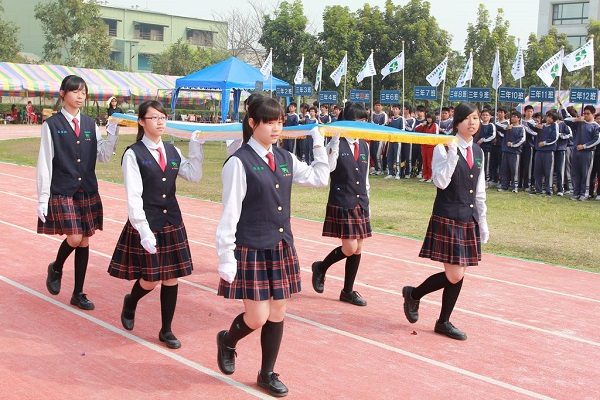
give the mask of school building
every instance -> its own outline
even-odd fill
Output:
[[[181,38],[191,44],[204,47],[227,49],[227,23],[219,21],[200,19],[171,15],[134,8],[122,8],[104,5],[100,5],[101,15],[106,25],[106,33],[111,39],[111,58],[127,70],[134,71],[151,71],[151,55],[160,53]],[[22,52],[33,61],[38,61],[42,58],[45,39],[41,25],[34,15],[34,9],[37,4],[49,2],[49,0],[30,0],[22,1],[12,0],[3,2],[4,14],[4,19],[16,23],[19,28],[18,39],[23,45]]]
[[[569,41],[573,48],[581,47],[587,40],[587,26],[590,20],[600,20],[600,0],[592,0],[588,1],[576,0],[540,0],[539,7],[539,13],[537,35],[540,36],[546,35],[552,27],[556,28],[558,32],[566,34]]]

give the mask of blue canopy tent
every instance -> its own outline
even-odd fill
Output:
[[[221,110],[222,121],[225,121],[229,110],[230,96],[231,91],[233,90],[234,112],[234,120],[238,119],[238,111],[242,89],[250,90],[255,89],[257,81],[262,81],[265,88],[269,88],[271,84],[271,77],[265,80],[259,69],[252,66],[242,61],[235,57],[231,57],[223,61],[178,79],[176,81],[175,89],[172,97],[171,108],[174,109],[177,102],[177,98],[180,90],[218,90],[222,91]],[[277,85],[289,85],[288,83],[273,76],[272,81],[272,85],[273,91]]]

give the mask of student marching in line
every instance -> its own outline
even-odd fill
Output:
[[[75,283],[70,303],[84,310],[94,310],[94,305],[83,292],[83,288],[89,259],[89,238],[98,230],[103,230],[103,211],[95,172],[96,161],[108,162],[111,158],[117,142],[116,125],[111,123],[107,127],[108,139],[103,139],[98,128],[93,119],[81,113],[81,109],[87,97],[88,89],[85,81],[80,76],[70,75],[63,79],[59,93],[63,106],[60,112],[48,118],[42,126],[40,148],[37,166],[38,218],[37,233],[67,235],[59,249],[55,260],[48,265],[47,272],[46,287],[51,294],[56,295],[60,292],[64,262],[74,250]]]
[[[432,161],[433,153],[435,146],[431,145],[421,144],[421,150],[423,163],[422,178],[420,181],[425,182],[432,182]],[[440,134],[439,125],[435,121],[435,117],[433,113],[429,112],[425,115],[425,121],[420,124],[413,129],[417,132],[431,134]]]
[[[575,200],[584,201],[588,199],[589,191],[589,176],[593,161],[594,151],[597,145],[600,144],[600,125],[594,121],[595,107],[591,105],[585,105],[583,113],[583,117],[571,118],[565,118],[565,123],[574,131],[574,148],[572,157],[571,174],[573,189],[573,194],[570,200]]]
[[[478,135],[477,136],[477,143],[481,148],[484,154],[485,165],[484,166],[484,170],[486,182],[490,180],[490,163],[492,148],[492,143],[496,137],[496,128],[495,124],[490,123],[491,117],[490,111],[487,109],[483,109],[480,114],[481,119],[481,123]]]
[[[175,311],[178,293],[178,278],[191,275],[193,267],[187,235],[176,196],[176,180],[179,176],[191,182],[199,182],[202,176],[203,148],[195,132],[191,136],[188,160],[172,144],[161,141],[166,127],[167,114],[160,101],[145,101],[140,105],[138,115],[138,131],[135,143],[127,148],[122,158],[122,168],[127,198],[128,218],[117,243],[108,270],[109,275],[122,279],[135,280],[130,293],[125,295],[121,315],[121,323],[126,330],[133,330],[136,310],[140,299],[148,294],[161,282],[160,297],[162,326],[158,336],[160,341],[165,343],[167,347],[174,349],[181,347],[181,343],[172,332],[171,326]]]
[[[230,299],[242,299],[245,311],[234,319],[229,330],[220,331],[217,336],[218,353],[217,358],[219,368],[225,374],[234,374],[237,342],[255,330],[261,328],[262,363],[257,378],[257,384],[274,396],[281,397],[287,395],[288,389],[281,381],[278,374],[273,372],[282,339],[287,300],[301,289],[299,264],[294,246],[290,223],[290,200],[292,183],[308,186],[323,187],[327,185],[329,168],[323,138],[315,127],[311,132],[314,143],[315,160],[310,166],[300,161],[289,152],[274,146],[282,132],[283,110],[275,99],[257,95],[248,105],[248,109],[243,125],[244,144],[225,162],[222,173],[223,191],[223,212],[216,232],[216,244],[219,261],[218,271],[221,278],[217,294]]]
[[[548,111],[546,114],[546,124],[538,124],[531,127],[536,133],[535,137],[535,149],[536,155],[534,161],[534,184],[535,189],[531,191],[531,194],[542,194],[542,180],[545,185],[545,193],[548,197],[552,195],[553,186],[554,154],[556,148],[556,144],[559,137],[558,113],[555,111]]]
[[[400,178],[408,179],[411,177],[412,163],[412,155],[413,143],[400,143],[400,154],[401,152],[400,161]],[[405,126],[405,130],[410,132],[413,131],[416,125],[416,120],[412,113],[412,107],[409,105],[405,105],[403,112]]]
[[[435,325],[435,332],[459,340],[466,340],[467,335],[452,324],[449,319],[460,293],[467,266],[476,266],[481,259],[481,243],[487,243],[489,236],[488,228],[484,171],[482,169],[484,154],[480,147],[473,142],[473,136],[477,133],[480,123],[479,114],[475,105],[468,103],[462,103],[456,107],[453,125],[459,144],[436,145],[433,158],[433,182],[438,188],[427,232],[419,256],[444,263],[444,271],[430,276],[419,287],[405,286],[403,290],[405,316],[410,323],[418,322],[420,298],[432,292],[443,289],[442,305],[439,317]]]
[[[319,122],[322,124],[327,124],[332,122],[331,116],[329,114],[329,105],[325,104],[321,104],[319,108],[320,108],[320,112],[318,116]]]
[[[285,117],[284,126],[296,126],[300,125],[300,116],[296,113],[296,109],[297,105],[295,102],[291,102],[288,106],[288,111]],[[295,151],[296,139],[282,139],[282,147],[286,150],[293,153]]]
[[[439,132],[447,135],[452,133],[453,127],[453,120],[450,116],[450,108],[448,107],[442,107],[442,110],[440,115],[439,128]]]
[[[387,153],[386,155],[387,159],[388,175],[383,179],[391,179],[393,178],[400,179],[401,160],[400,153],[400,142],[390,142],[388,145]],[[388,125],[397,129],[402,130],[404,129],[404,118],[400,114],[400,104],[395,104],[391,106],[392,116],[388,121]]]
[[[372,175],[382,175],[383,173],[382,157],[383,145],[380,141],[374,141],[374,140],[370,142],[370,156],[374,163],[374,167],[372,167],[371,172]],[[374,101],[374,111],[371,116],[371,121],[376,124],[381,125],[387,125],[389,117],[388,117],[387,113],[383,110],[382,105],[379,101]]]
[[[536,137],[538,133],[538,130],[533,128],[538,124],[533,118],[534,111],[533,106],[527,104],[524,108],[523,123],[526,133],[526,140],[523,144],[522,149],[522,153],[520,157],[519,170],[518,188],[525,190],[531,189],[531,192],[536,193],[534,172],[536,145]]]
[[[559,120],[558,124],[559,126],[559,135],[556,148],[554,155],[555,164],[554,166],[556,187],[557,189],[557,196],[564,196],[565,189],[566,167],[567,161],[566,154],[569,143],[573,135],[570,127],[564,123],[562,116],[557,113]]]
[[[313,289],[318,293],[323,293],[325,278],[328,269],[336,262],[346,259],[345,268],[344,286],[339,297],[340,301],[359,306],[366,306],[367,302],[353,288],[361,258],[362,245],[363,239],[372,236],[370,223],[369,206],[369,147],[364,140],[345,138],[338,139],[334,137],[327,147],[331,180],[325,220],[323,226],[323,236],[340,238],[342,243],[328,254],[322,261],[317,261],[312,264],[313,275],[312,280]],[[366,121],[368,116],[364,108],[358,103],[346,104],[344,111],[344,120],[353,121]]]
[[[492,148],[490,156],[490,186],[495,187],[500,187],[500,171],[502,160],[502,137],[500,134],[505,132],[510,122],[506,118],[506,111],[502,108],[498,108],[495,116],[494,117],[494,123],[496,130],[497,136],[492,142]]]
[[[501,183],[501,187],[497,190],[500,192],[508,191],[510,184],[514,193],[518,193],[518,183],[519,159],[521,152],[521,147],[526,139],[525,129],[521,124],[521,113],[517,111],[513,111],[510,115],[510,123],[505,130],[499,129],[498,132],[502,139],[502,160],[500,173]]]

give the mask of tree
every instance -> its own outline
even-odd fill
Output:
[[[230,55],[227,51],[219,49],[205,48],[194,46],[185,42],[183,38],[179,38],[177,42],[173,44],[160,54],[154,55],[151,58],[152,72],[159,74],[183,76],[195,71],[223,60]]]
[[[17,25],[11,22],[0,19],[0,60],[7,62],[22,62],[25,60],[18,54],[22,47],[22,45],[18,42],[17,35],[19,28]],[[0,3],[0,12],[4,12],[1,1]]]
[[[523,79],[523,85],[526,89],[531,86],[546,86],[538,76],[536,72],[543,64],[546,61],[560,50],[561,46],[565,46],[565,55],[572,50],[565,34],[559,34],[555,28],[551,28],[547,35],[543,36],[538,39],[535,34],[531,34],[528,39],[527,49],[525,53],[525,69],[526,75]],[[562,88],[568,87],[572,81],[573,75],[568,73],[563,67],[562,84]],[[558,84],[558,79],[553,83],[556,87]]]
[[[270,48],[273,48],[273,75],[289,82],[292,82],[303,53],[310,57],[314,55],[317,45],[315,37],[306,32],[307,23],[308,21],[303,12],[303,6],[301,0],[295,0],[292,2],[283,1],[275,12],[273,18],[269,15],[264,15],[264,22],[262,34],[259,42],[266,50],[267,55]]]
[[[594,53],[595,59],[594,61],[595,69],[594,83],[597,87],[600,83],[600,72],[598,66],[600,66],[600,21],[595,20],[591,20],[588,26],[588,36],[594,35]]]
[[[65,65],[92,68],[103,68],[111,65],[110,58],[110,40],[106,31],[106,27],[100,14],[100,9],[95,1],[71,0],[55,0],[47,2],[41,2],[35,6],[35,16],[41,23],[45,38],[43,59],[46,61],[57,64],[61,63]]]

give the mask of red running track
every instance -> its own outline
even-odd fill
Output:
[[[484,261],[469,273],[452,320],[470,336],[466,342],[457,342],[433,333],[432,329],[439,310],[440,292],[423,299],[419,322],[412,326],[403,318],[401,286],[415,284],[433,272],[441,271],[440,265],[418,258],[419,241],[378,234],[366,241],[356,288],[368,301],[368,307],[354,307],[336,300],[343,283],[343,264],[330,268],[324,295],[314,293],[310,285],[310,263],[325,256],[338,242],[320,235],[321,223],[293,218],[293,228],[303,273],[304,291],[290,302],[282,347],[276,369],[290,389],[290,398],[306,399],[391,398],[429,398],[492,399],[549,398],[594,399],[600,398],[600,341],[597,318],[600,313],[600,275],[565,268],[484,254]],[[157,339],[160,322],[159,293],[152,293],[140,302],[134,331],[123,331],[119,319],[123,295],[129,291],[132,283],[112,278],[106,272],[109,258],[127,216],[123,186],[105,182],[99,183],[105,211],[105,229],[91,238],[91,253],[85,290],[97,306],[93,312],[84,312],[68,305],[73,277],[72,258],[66,262],[62,292],[57,296],[48,295],[45,287],[46,265],[54,258],[60,238],[35,234],[35,169],[0,163],[0,237],[1,241],[0,300],[2,359],[0,389],[2,399],[79,398],[213,398],[218,399],[268,397],[254,385],[260,362],[259,334],[254,333],[238,344],[237,373],[226,378],[217,368],[215,337],[242,309],[241,302],[224,300],[214,294],[218,282],[214,236],[221,204],[180,197],[195,266],[194,274],[181,280],[180,295],[173,327],[184,346],[176,351],[167,350]]]

